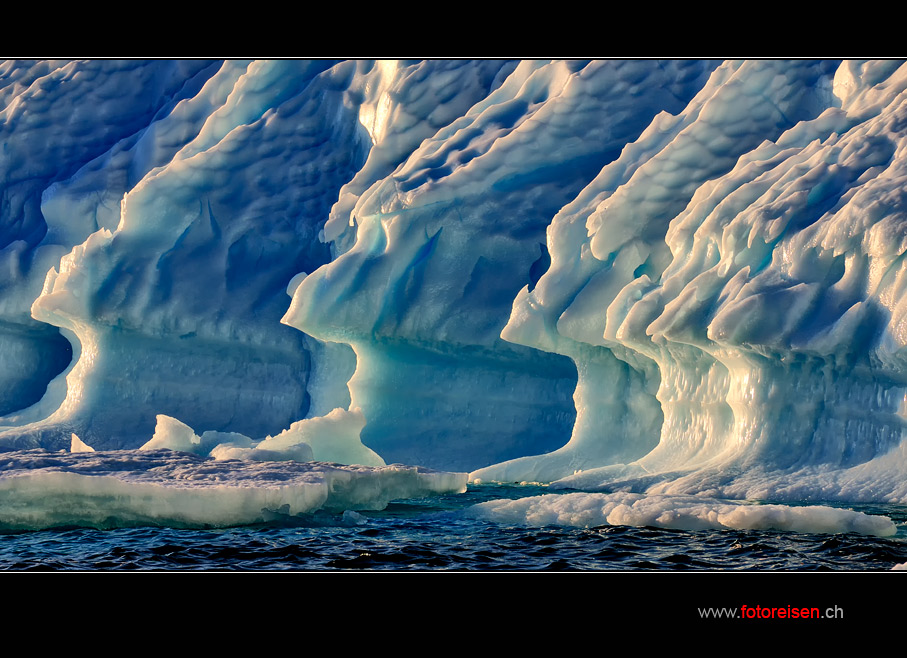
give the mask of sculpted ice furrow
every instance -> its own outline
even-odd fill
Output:
[[[432,60],[413,62],[379,61],[371,72],[359,113],[360,122],[367,132],[372,143],[366,162],[349,183],[342,188],[324,228],[323,241],[330,243],[335,256],[349,249],[355,239],[355,219],[351,218],[351,213],[360,196],[373,184],[389,175],[426,139],[433,137],[438,131],[463,115],[477,102],[482,100],[502,83],[517,65],[517,61],[483,60]]]
[[[789,468],[807,465],[849,467],[885,454],[900,443],[903,431],[904,370],[887,367],[890,320],[868,272],[891,267],[890,256],[880,264],[870,244],[877,216],[860,208],[867,198],[880,199],[903,175],[895,154],[903,137],[894,130],[901,102],[896,96],[874,111],[831,107],[813,121],[801,123],[776,141],[745,156],[731,173],[699,192],[686,211],[676,218],[667,237],[675,259],[662,278],[662,285],[640,301],[649,305],[628,330],[637,345],[682,343],[705,351],[728,371],[722,381],[714,380],[714,390],[726,400],[724,433],[708,428],[718,447],[719,463],[730,461],[745,468]],[[660,469],[669,449],[648,455],[639,462],[649,471]],[[671,437],[697,433],[679,425],[662,431],[662,447],[668,448]],[[882,225],[899,218],[901,210],[892,204]]]
[[[158,112],[166,112],[212,74],[210,61],[36,61],[4,62],[0,68],[0,141],[3,145],[0,161],[0,272],[0,404],[0,416],[31,405],[41,398],[49,381],[67,366],[73,353],[68,342],[52,327],[35,322],[30,315],[30,305],[40,292],[45,274],[61,257],[98,227],[88,228],[80,218],[72,218],[71,227],[57,232],[41,213],[42,193],[50,186],[71,176],[86,162],[102,154],[122,140],[135,139]]]

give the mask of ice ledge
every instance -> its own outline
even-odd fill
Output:
[[[171,450],[53,453],[42,450],[6,452],[0,458],[0,529],[39,529],[68,525],[104,528],[149,525],[177,527],[221,527],[262,522],[279,517],[296,517],[318,511],[381,510],[392,500],[423,497],[443,493],[460,493],[466,490],[466,474],[435,471],[419,467],[396,464],[378,468],[319,462],[277,462],[217,461]]]

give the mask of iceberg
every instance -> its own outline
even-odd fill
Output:
[[[85,491],[84,500],[161,498],[195,509],[211,506],[211,524],[246,522],[290,502],[293,515],[323,505],[362,510],[423,491],[460,491],[466,482],[547,482],[553,491],[582,490],[602,510],[601,495],[649,496],[653,508],[700,496],[735,519],[750,511],[719,508],[727,499],[906,503],[907,282],[907,68],[901,61],[755,60],[318,60],[135,60],[9,61],[0,65],[0,458],[0,486],[30,511],[62,492]],[[261,469],[286,469],[286,479],[362,483],[337,499],[298,491],[273,496]],[[180,468],[151,466],[170,452],[179,463],[246,483],[185,490]],[[850,527],[851,519],[820,510],[789,527]],[[137,504],[110,514],[124,518],[176,518]],[[409,488],[396,482],[415,468],[438,474]],[[693,502],[672,514],[696,516]],[[185,523],[207,523],[201,511]]]

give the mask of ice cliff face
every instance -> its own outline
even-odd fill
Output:
[[[0,129],[3,133],[0,223],[0,353],[0,448],[68,448],[73,434],[95,449],[205,445],[235,456],[286,451],[319,459],[400,462],[468,472],[481,479],[560,481],[560,485],[740,495],[774,495],[899,499],[907,386],[905,158],[907,68],[899,62],[753,61],[292,61],[8,62],[0,70]]]
[[[465,469],[558,448],[566,441],[576,416],[571,399],[577,374],[568,359],[500,339],[516,293],[540,278],[549,260],[545,231],[553,216],[662,110],[679,111],[707,79],[709,65],[696,62],[522,62],[499,87],[415,148],[401,166],[360,195],[357,202],[335,210],[327,229],[342,224],[355,229],[355,241],[346,251],[302,281],[284,321],[322,340],[348,342],[356,352],[357,369],[349,384],[353,405],[362,408],[368,420],[362,438],[388,459]]]

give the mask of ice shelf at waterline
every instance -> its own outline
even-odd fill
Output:
[[[141,525],[162,525],[174,527],[230,526],[271,521],[293,522],[294,517],[303,517],[321,511],[345,513],[344,519],[354,524],[366,523],[354,510],[382,510],[392,500],[466,491],[466,476],[401,465],[381,467],[351,466],[324,462],[225,460],[214,461],[179,451],[163,449],[48,453],[42,450],[8,452],[0,460],[0,530],[32,530],[67,525],[107,528]]]
[[[231,458],[414,464],[491,481],[536,481],[589,490],[742,498],[907,502],[907,213],[907,67],[899,61],[430,60],[426,61],[65,60],[0,63],[0,451],[170,448],[222,463]]]

